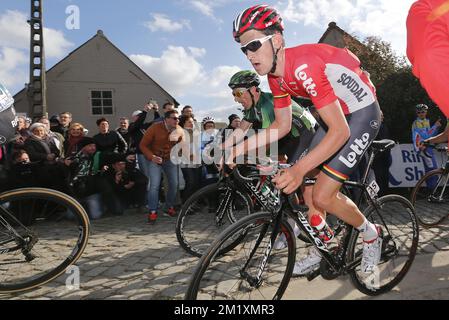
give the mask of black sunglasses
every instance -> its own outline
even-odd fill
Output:
[[[241,46],[241,48],[242,52],[246,55],[248,50],[252,52],[256,52],[261,47],[263,43],[272,38],[275,35],[268,35],[268,36],[261,38],[253,40],[248,43],[244,46]]]

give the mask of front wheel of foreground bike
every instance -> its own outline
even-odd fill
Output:
[[[416,254],[419,237],[419,229],[413,207],[409,201],[403,197],[396,195],[387,195],[376,200],[376,207],[371,205],[363,212],[368,220],[380,226],[382,231],[381,235],[383,239],[382,246],[382,252],[380,262],[372,273],[366,274],[361,271],[359,263],[355,269],[349,272],[353,283],[357,289],[365,294],[374,296],[384,293],[390,290],[402,280],[410,268]],[[363,249],[362,239],[358,231],[354,228],[348,247],[348,264],[352,261],[361,260]]]
[[[89,235],[89,219],[83,207],[74,199],[58,191],[40,188],[24,188],[10,191],[0,194],[0,293],[12,293],[32,289],[48,282],[62,274],[67,268],[78,260],[86,247]]]
[[[417,218],[419,223],[424,227],[434,227],[441,223],[449,214],[449,186],[448,182],[449,176],[447,173],[445,174],[443,169],[436,169],[438,170],[433,170],[424,175],[417,183],[412,192],[411,197],[411,201],[415,208]]]
[[[212,300],[216,299],[243,300],[281,299],[287,287],[293,271],[296,252],[296,240],[292,229],[286,220],[279,225],[287,240],[287,247],[283,249],[270,251],[274,224],[270,213],[263,212],[253,214],[240,220],[223,231],[201,258],[192,276],[185,298],[189,300],[202,299]],[[225,255],[218,255],[222,248],[227,246],[241,236],[242,237],[237,245]]]

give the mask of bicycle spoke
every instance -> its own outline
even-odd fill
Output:
[[[220,245],[214,248],[215,254],[212,255],[198,283],[196,298],[215,299],[271,299],[278,296],[281,285],[285,280],[289,269],[288,279],[290,277],[293,266],[295,250],[293,237],[288,240],[291,244],[286,248],[279,250],[270,249],[272,240],[273,226],[271,222],[271,218],[268,214],[266,218],[261,220],[251,217],[237,223],[236,230],[228,229],[229,233],[220,240]],[[221,255],[217,254],[222,246],[226,246],[233,238],[239,238],[239,242],[227,254]],[[203,260],[211,254],[205,253]]]
[[[399,282],[405,275],[409,269],[416,253],[418,242],[418,229],[412,205],[402,197],[394,195],[389,195],[379,199],[379,208],[369,207],[367,216],[370,216],[371,221],[381,226],[383,239],[381,259],[373,273],[367,274],[362,273],[359,267],[353,270],[351,274],[351,278],[356,286],[364,293],[374,295],[389,290]],[[363,243],[361,237],[358,236],[357,241],[353,255],[354,258],[362,254]]]
[[[415,208],[418,220],[423,226],[428,227],[434,226],[441,222],[449,213],[449,191],[448,180],[449,176],[442,171],[438,170],[419,181],[412,193],[412,201]]]

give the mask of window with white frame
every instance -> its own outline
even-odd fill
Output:
[[[91,90],[91,105],[92,115],[112,115],[114,114],[113,109],[113,99],[112,90]]]

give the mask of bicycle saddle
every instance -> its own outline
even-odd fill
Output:
[[[373,141],[371,146],[374,150],[379,151],[383,151],[391,149],[395,146],[395,142],[393,140],[387,139],[383,139],[381,140]]]

